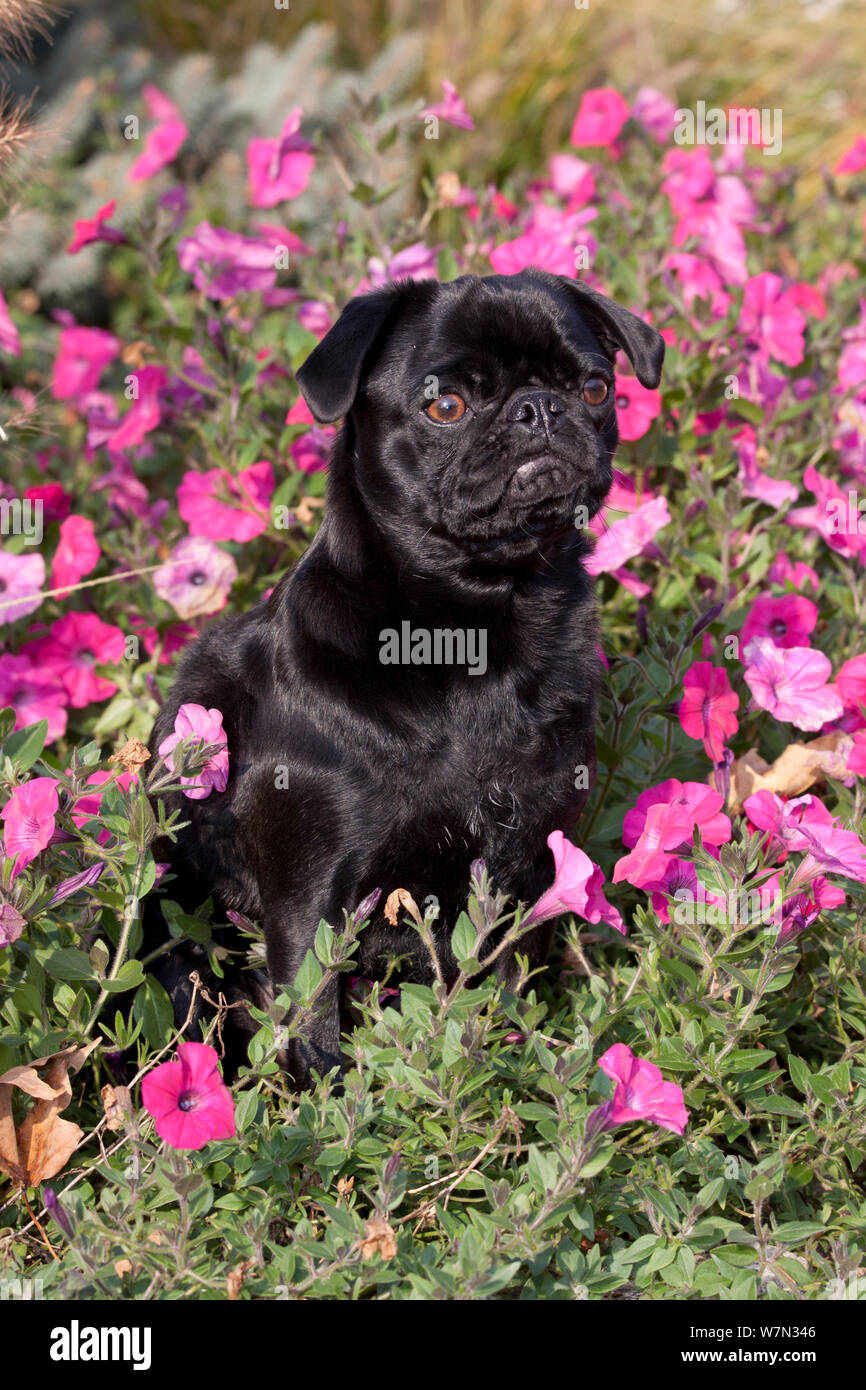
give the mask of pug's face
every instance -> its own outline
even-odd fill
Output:
[[[312,413],[322,421],[347,415],[345,444],[352,457],[357,491],[386,529],[415,530],[469,552],[507,561],[586,521],[599,510],[612,482],[611,460],[617,443],[613,357],[623,347],[644,385],[657,385],[665,347],[658,333],[629,312],[577,282],[531,269],[514,276],[464,277],[449,283],[408,281],[354,300],[297,374]]]

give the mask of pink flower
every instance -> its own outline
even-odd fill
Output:
[[[787,800],[776,794],[763,790],[749,796],[743,803],[745,812],[751,825],[771,836],[768,847],[780,862],[784,862],[789,849],[802,850],[808,847],[798,828],[804,823],[828,825],[834,825],[834,818],[818,798],[810,794]]]
[[[327,333],[332,325],[331,315],[328,306],[321,301],[314,300],[302,302],[298,309],[298,321],[303,328],[312,333],[320,339]]]
[[[820,586],[819,579],[817,572],[802,561],[792,562],[786,552],[777,552],[767,573],[767,577],[771,583],[778,584],[791,583],[796,589],[802,589],[806,583],[810,583],[817,594]]]
[[[596,1132],[636,1120],[646,1120],[682,1136],[689,1117],[681,1088],[673,1083],[665,1082],[661,1071],[654,1063],[636,1057],[627,1045],[620,1043],[610,1047],[599,1060],[598,1065],[605,1074],[617,1083],[612,1099],[593,1111],[587,1122],[587,1132]]]
[[[835,683],[835,687],[846,708],[859,713],[866,704],[866,654],[850,658],[840,667]]]
[[[691,212],[694,204],[708,197],[714,191],[716,176],[708,150],[703,145],[691,150],[672,148],[665,154],[662,164],[662,170],[665,175],[661,188],[668,197],[675,215],[682,216]]]
[[[615,398],[620,440],[625,441],[633,441],[639,439],[648,431],[653,420],[658,417],[662,409],[662,399],[660,390],[643,387],[635,376],[617,376]]]
[[[422,240],[404,248],[384,261],[376,256],[368,259],[368,272],[370,284],[375,287],[381,287],[389,281],[401,279],[419,279],[436,278],[437,270],[437,253]]]
[[[840,717],[843,712],[842,700],[828,684],[832,665],[823,654],[808,647],[779,648],[771,638],[756,636],[743,651],[746,665],[745,679],[758,706],[769,711],[777,719],[804,730],[819,730],[824,724]]]
[[[61,400],[79,398],[96,388],[103,370],[117,354],[120,348],[119,340],[111,334],[101,329],[73,326],[62,329],[59,336],[59,346],[52,370],[51,392],[54,397]]]
[[[710,662],[696,662],[686,672],[683,679],[684,697],[679,706],[678,714],[682,728],[689,737],[702,740],[706,754],[714,762],[720,761],[723,756],[725,745],[738,729],[738,722],[735,712],[739,705],[739,698],[732,688],[725,669],[713,667]]]
[[[197,225],[192,234],[178,243],[178,259],[182,269],[192,274],[195,286],[213,300],[227,300],[242,292],[271,289],[277,281],[274,248],[265,242],[202,222]]]
[[[5,299],[0,289],[0,349],[11,356],[17,357],[21,355],[20,337],[17,329],[10,317]]]
[[[859,135],[853,144],[838,161],[834,168],[834,174],[854,174],[862,171],[866,166],[866,136]]]
[[[676,119],[676,106],[669,98],[655,88],[644,86],[638,90],[632,107],[631,116],[661,144],[667,143],[672,135]]]
[[[16,717],[15,729],[23,729],[46,718],[48,725],[47,738],[50,743],[65,733],[67,723],[66,694],[63,684],[55,671],[46,668],[41,661],[33,660],[27,649],[36,644],[27,644],[18,655],[0,655],[0,708],[9,707],[14,709]]]
[[[571,144],[577,147],[590,146],[609,146],[615,141],[630,114],[628,104],[619,92],[612,88],[595,88],[584,93],[570,135]]]
[[[803,360],[804,352],[803,336],[807,322],[787,291],[783,291],[781,277],[769,272],[765,272],[748,279],[745,289],[738,327],[745,336],[756,339],[761,353],[789,366],[798,366]]]
[[[793,889],[811,881],[819,874],[835,874],[857,881],[866,883],[866,846],[857,834],[836,826],[802,823],[798,831],[805,843],[806,855],[796,870],[789,886]]]
[[[853,734],[853,747],[847,761],[847,770],[851,773],[866,778],[866,728]]]
[[[64,520],[69,513],[72,499],[59,483],[45,483],[26,488],[23,495],[25,499],[42,502],[44,520],[48,522]]]
[[[852,531],[843,523],[847,521],[849,498],[834,481],[819,473],[813,465],[804,471],[803,480],[806,487],[815,494],[818,500],[817,505],[795,509],[787,513],[785,520],[787,524],[798,527],[815,528],[833,550],[857,555],[866,549],[866,536]]]
[[[143,1105],[154,1120],[157,1134],[173,1148],[184,1150],[199,1150],[209,1141],[235,1137],[233,1097],[221,1078],[216,1050],[209,1045],[192,1042],[180,1042],[177,1049],[179,1061],[162,1063],[143,1078],[141,1092]]]
[[[229,770],[229,757],[226,734],[223,728],[222,712],[215,708],[208,709],[196,703],[188,703],[180,705],[174,724],[174,732],[161,742],[158,748],[159,755],[166,757],[166,765],[173,772],[177,771],[171,755],[173,749],[184,740],[197,740],[202,743],[219,745],[218,750],[209,757],[203,769],[195,775],[179,774],[184,796],[199,801],[205,799],[215,790],[220,793],[226,789]]]
[[[437,118],[456,127],[470,130],[474,128],[474,122],[468,111],[462,98],[458,95],[455,85],[447,80],[442,80],[443,98],[439,103],[425,108],[419,113],[419,119],[426,120],[431,117]]]
[[[307,473],[326,469],[329,463],[331,443],[336,432],[334,426],[314,427],[291,444],[290,450],[296,466],[302,471]]]
[[[249,201],[253,207],[268,208],[295,197],[306,188],[315,163],[312,144],[298,134],[304,108],[298,106],[290,112],[277,139],[252,139],[247,146],[247,163],[249,175]]]
[[[742,626],[741,641],[744,647],[756,636],[771,638],[776,646],[785,649],[810,646],[809,638],[817,622],[818,610],[812,601],[800,595],[787,595],[780,597],[762,595],[755,600]]]
[[[143,92],[150,117],[160,122],[146,137],[143,151],[127,172],[127,182],[138,182],[148,179],[172,162],[188,135],[188,128],[180,117],[180,112],[173,102],[155,86],[146,83]]]
[[[49,777],[37,777],[15,788],[0,814],[4,824],[4,851],[6,856],[14,859],[13,878],[49,844],[56,827],[55,817],[59,808],[59,802],[56,779]]]
[[[26,552],[15,554],[0,550],[0,626],[15,621],[36,611],[42,603],[41,589],[45,581],[45,564],[42,555]]]
[[[492,268],[497,274],[510,275],[515,274],[529,266],[534,266],[552,273],[575,277],[574,248],[557,235],[540,231],[533,231],[522,234],[513,240],[492,248],[489,258]]]
[[[659,532],[671,521],[666,497],[658,497],[639,506],[629,515],[608,525],[600,534],[594,550],[585,563],[587,571],[593,575],[605,572],[616,572],[630,560],[641,554]]]
[[[303,396],[299,396],[297,400],[287,413],[285,419],[285,424],[290,425],[303,423],[311,425],[315,423],[314,418]]]
[[[167,374],[164,368],[154,365],[144,365],[129,374],[136,393],[131,408],[123,417],[117,429],[108,435],[106,442],[112,453],[141,444],[147,434],[159,426],[161,415],[158,393],[167,383]]]
[[[60,541],[52,562],[51,588],[60,589],[75,584],[95,567],[99,560],[101,552],[95,537],[94,522],[79,515],[71,515],[62,522],[60,528]]]
[[[724,291],[722,279],[707,259],[687,252],[675,252],[668,255],[665,265],[674,272],[681,287],[686,308],[692,312],[696,300],[709,300],[711,317],[715,318],[725,316],[731,297]]]
[[[567,200],[570,207],[578,207],[592,200],[596,191],[595,179],[591,165],[578,157],[565,153],[552,155],[549,164],[552,186],[557,196]]]
[[[203,535],[215,540],[249,541],[266,530],[269,517],[270,500],[274,490],[274,477],[270,462],[260,461],[241,470],[236,480],[227,470],[217,468],[201,473],[192,471],[185,474],[177,491],[180,515],[188,523],[192,535]]]
[[[614,867],[613,882],[628,881],[637,887],[656,886],[665,879],[674,850],[692,843],[694,826],[698,826],[704,846],[717,846],[730,840],[732,831],[729,817],[722,812],[724,796],[706,784],[670,779],[641,793],[634,808],[627,812],[623,824],[623,843],[633,851],[619,860]]]
[[[541,922],[571,912],[592,923],[603,921],[624,935],[625,930],[620,913],[606,901],[603,892],[604,877],[600,868],[593,863],[584,852],[569,841],[558,829],[548,837],[547,843],[554,856],[555,868],[554,883],[535,904],[526,918],[525,922]]]
[[[98,210],[92,219],[77,219],[74,224],[74,236],[67,248],[67,254],[76,254],[89,244],[96,242],[125,243],[126,237],[120,230],[103,224],[114,214],[117,201],[113,199]]]
[[[159,596],[171,604],[181,619],[203,616],[219,611],[225,606],[229,590],[237,577],[238,571],[232,556],[223,551],[208,538],[201,536],[190,536],[181,540],[173,549],[166,564],[153,572],[154,587]]]
[[[91,701],[107,699],[117,691],[117,685],[94,672],[97,664],[113,665],[121,662],[125,653],[125,636],[120,628],[106,623],[93,613],[73,612],[53,622],[48,636],[28,645],[24,651],[41,661],[45,668],[55,673],[61,680],[73,708],[82,708]]]

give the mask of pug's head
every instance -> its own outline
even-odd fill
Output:
[[[353,299],[298,372],[298,382],[314,417],[322,423],[345,417],[344,431],[334,457],[351,470],[353,487],[383,531],[405,540],[412,533],[504,564],[594,516],[612,485],[612,457],[618,440],[613,359],[623,349],[643,386],[659,385],[665,345],[659,333],[629,311],[580,282],[531,268],[514,276],[462,277],[452,282],[404,281]]]

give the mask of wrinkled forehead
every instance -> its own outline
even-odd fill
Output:
[[[607,361],[598,342],[575,302],[568,295],[549,292],[538,284],[521,283],[521,277],[492,276],[482,279],[467,278],[441,285],[431,305],[409,307],[384,345],[378,366],[392,382],[397,375],[408,385],[431,376],[472,376],[501,383],[503,371],[518,382],[534,377],[569,377],[585,363],[586,354],[602,363]]]

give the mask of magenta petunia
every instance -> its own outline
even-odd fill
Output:
[[[434,117],[456,127],[470,130],[474,129],[474,122],[467,110],[464,100],[460,97],[454,84],[447,80],[442,79],[443,97],[439,103],[428,106],[419,113],[419,119],[425,120]]]
[[[796,870],[789,886],[793,889],[810,882],[818,875],[834,874],[866,884],[866,846],[856,833],[835,825],[801,822],[798,832],[803,842],[805,856]]]
[[[178,243],[178,259],[182,269],[193,275],[194,286],[216,301],[230,299],[239,293],[272,288],[276,281],[276,260],[273,245],[203,222],[198,224],[191,235]]]
[[[3,550],[0,554],[0,626],[13,622],[36,611],[42,603],[41,590],[45,582],[45,564],[42,555],[28,552],[16,554]]]
[[[198,1150],[210,1141],[235,1137],[236,1130],[232,1097],[220,1074],[218,1054],[210,1045],[193,1042],[180,1042],[177,1049],[178,1060],[161,1064],[143,1077],[141,1093],[143,1106],[153,1118],[158,1135],[173,1148],[184,1150]]]
[[[77,219],[74,224],[74,236],[67,248],[67,254],[77,254],[86,246],[95,242],[120,243],[126,242],[126,237],[119,229],[106,225],[116,209],[116,200],[113,199],[98,210],[92,219]]]
[[[610,1047],[599,1060],[598,1065],[605,1074],[616,1083],[612,1099],[596,1109],[587,1120],[587,1133],[597,1132],[634,1121],[648,1121],[679,1135],[683,1134],[689,1118],[681,1088],[674,1083],[666,1082],[659,1068],[649,1061],[637,1058],[626,1044],[618,1043]]]
[[[573,246],[554,233],[537,230],[522,234],[510,241],[500,244],[491,250],[489,257],[492,268],[497,274],[512,275],[531,266],[546,270],[552,273],[575,277],[575,258]]]
[[[861,712],[866,709],[866,653],[849,659],[840,668],[835,681],[835,687],[847,710],[856,711],[866,723],[866,717]]]
[[[660,415],[662,408],[662,398],[659,390],[642,386],[636,377],[619,375],[616,380],[615,399],[620,440],[628,442],[642,438],[648,431],[653,421]]]
[[[525,922],[541,922],[571,912],[594,924],[603,921],[624,935],[626,930],[619,912],[606,901],[603,891],[604,876],[600,868],[592,862],[586,854],[567,839],[562,832],[557,830],[548,837],[547,843],[554,856],[555,872],[554,883],[535,904],[526,918]]]
[[[806,320],[788,291],[784,290],[781,277],[770,272],[763,272],[750,278],[746,285],[738,326],[744,336],[755,340],[761,353],[789,366],[797,366],[803,361]]]
[[[94,668],[97,664],[110,665],[119,663],[124,658],[126,638],[121,628],[104,622],[94,613],[73,612],[65,615],[54,622],[47,637],[28,644],[24,650],[57,675],[63,684],[72,708],[80,708],[95,700],[106,700],[117,691],[117,685],[97,674]]]
[[[76,326],[64,327],[59,334],[59,347],[52,366],[51,394],[57,399],[63,400],[80,398],[96,388],[103,370],[117,355],[121,345],[118,339],[110,333],[101,329]]]
[[[246,155],[249,178],[249,201],[254,208],[269,208],[294,198],[306,188],[315,163],[312,144],[299,135],[303,107],[295,107],[288,115],[278,139],[254,139],[249,142]]]
[[[12,794],[0,813],[4,825],[3,842],[5,855],[15,860],[13,878],[34,859],[49,844],[56,828],[55,818],[59,808],[59,802],[56,779],[49,777],[37,777],[13,789]]]
[[[80,515],[71,515],[62,522],[60,528],[60,541],[52,561],[51,584],[52,589],[62,589],[75,584],[85,575],[91,572],[98,562],[101,554],[100,548],[96,540],[94,522]]]
[[[839,174],[856,174],[866,168],[866,136],[859,134],[854,143],[840,158],[834,167],[834,173]]]
[[[808,647],[779,648],[771,638],[756,636],[745,649],[742,656],[746,663],[745,678],[757,705],[771,713],[778,721],[790,723],[803,730],[820,730],[824,724],[841,717],[844,707],[841,699],[828,683],[831,675],[831,665],[827,657],[820,652]]]
[[[47,739],[50,743],[65,733],[67,724],[67,707],[68,699],[64,685],[55,671],[48,669],[42,661],[31,656],[28,649],[37,645],[33,643],[26,645],[17,655],[0,655],[0,708],[10,707],[14,709],[16,717],[15,729],[19,730],[45,719],[48,725]]]
[[[291,443],[290,450],[297,468],[306,473],[322,470],[328,467],[332,442],[336,432],[333,426],[314,426],[310,430]]]
[[[164,368],[154,365],[145,365],[130,373],[129,388],[135,392],[130,410],[122,417],[117,428],[109,433],[106,439],[107,446],[113,453],[142,444],[146,435],[157,427],[161,421],[160,392],[167,384],[167,374]]]
[[[583,94],[578,112],[572,127],[570,138],[572,145],[577,147],[594,146],[609,146],[616,140],[629,115],[628,103],[615,88],[594,88]]]
[[[204,536],[189,536],[181,540],[172,550],[165,564],[153,572],[154,587],[160,597],[171,603],[180,618],[185,619],[207,615],[221,610],[226,604],[228,593],[238,574],[237,567],[232,557]]]
[[[203,535],[215,540],[249,541],[266,530],[270,515],[270,501],[275,487],[272,467],[268,461],[260,461],[241,470],[236,479],[226,470],[217,468],[201,473],[192,471],[185,474],[178,488],[177,495],[180,514],[189,527],[192,535]]]
[[[614,882],[628,881],[637,887],[653,889],[666,878],[675,849],[692,844],[694,826],[699,828],[703,845],[711,847],[726,843],[731,839],[732,830],[730,818],[723,812],[724,796],[706,784],[669,779],[640,793],[635,806],[624,817],[622,839],[631,853],[617,860],[612,877]]]
[[[20,337],[17,329],[10,317],[5,299],[1,289],[0,291],[0,350],[11,356],[17,357],[21,355]]]
[[[818,609],[812,601],[800,595],[789,594],[779,597],[761,595],[754,602],[742,626],[740,640],[745,648],[755,636],[768,638],[779,648],[809,647],[809,638],[817,623]]]
[[[131,166],[127,173],[127,181],[131,183],[144,181],[152,177],[174,160],[188,135],[188,128],[177,114],[163,121],[148,133],[145,138],[143,151]]]
[[[689,737],[702,740],[706,754],[715,763],[722,758],[725,746],[738,729],[738,721],[735,713],[739,705],[739,698],[732,688],[724,668],[715,667],[709,662],[695,662],[683,676],[684,696],[677,709],[681,727]]]
[[[158,749],[159,756],[166,758],[166,764],[173,773],[176,769],[171,753],[183,740],[197,740],[205,744],[219,744],[218,751],[210,756],[203,769],[194,775],[180,775],[184,795],[193,800],[204,800],[214,791],[223,792],[228,784],[229,758],[227,739],[223,726],[221,711],[214,708],[208,709],[196,703],[185,703],[180,706],[175,720],[173,733],[161,742]]]
[[[631,111],[631,117],[661,144],[667,144],[672,137],[676,121],[676,105],[663,93],[653,87],[645,86],[638,90]]]

